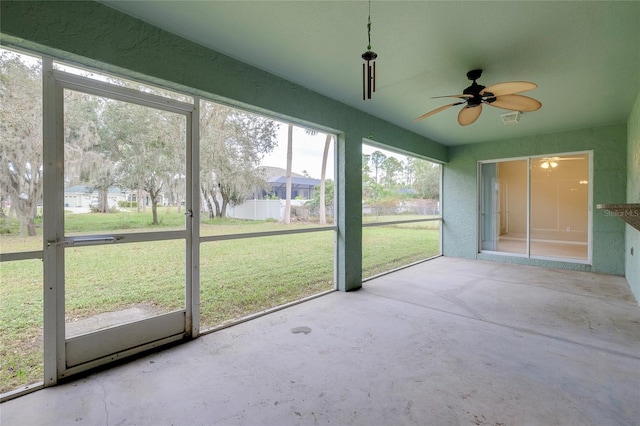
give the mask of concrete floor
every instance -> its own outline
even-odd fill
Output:
[[[1,404],[1,425],[200,425],[550,425],[640,425],[640,309],[622,277],[449,258],[439,258],[365,283],[363,290],[350,293],[333,293],[135,360],[57,387],[45,389]]]

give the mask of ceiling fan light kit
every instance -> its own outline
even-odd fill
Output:
[[[476,83],[482,74],[481,68],[467,72],[467,78],[472,81],[471,85],[465,89],[462,94],[435,97],[435,98],[448,97],[462,99],[457,102],[437,108],[418,117],[414,121],[419,121],[456,105],[464,105],[458,115],[458,123],[462,126],[466,126],[475,122],[481,114],[483,104],[516,112],[518,114],[507,117],[509,122],[502,116],[504,124],[513,124],[518,122],[522,112],[530,112],[540,109],[542,105],[538,100],[518,94],[538,88],[535,83],[523,81],[513,81],[494,84],[487,87]]]

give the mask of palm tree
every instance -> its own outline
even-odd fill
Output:
[[[286,196],[284,217],[283,221],[286,225],[290,223],[291,213],[291,189],[292,157],[293,128],[293,124],[288,124],[288,136],[287,155],[286,178]]]
[[[332,134],[327,134],[326,137],[324,150],[322,164],[321,174],[319,206],[320,224],[326,224],[326,210],[325,199],[326,177],[326,167],[329,149],[331,142],[332,138]]]
[[[288,128],[287,164],[286,175],[286,191],[285,212],[283,222],[286,224],[290,223],[291,199],[291,183],[292,161],[293,126],[293,125],[289,123]],[[330,144],[332,139],[332,135],[327,134],[325,142],[325,146],[323,156],[321,175],[319,211],[320,211],[320,224],[326,224],[325,188],[326,186],[326,166]],[[315,136],[318,132],[312,129],[305,129],[305,133],[311,136]]]

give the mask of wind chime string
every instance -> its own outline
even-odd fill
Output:
[[[367,26],[368,30],[368,44],[367,49],[370,50],[371,48],[371,24],[370,13],[368,17],[368,22]]]
[[[367,29],[368,27],[368,42],[367,51],[362,54],[362,59],[366,61],[363,64],[363,100],[367,99],[371,99],[372,95],[375,91],[375,84],[376,74],[375,59],[377,58],[377,54],[371,50],[371,22],[370,13],[371,3],[369,0],[369,11]]]

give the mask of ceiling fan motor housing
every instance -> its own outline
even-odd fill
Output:
[[[473,107],[481,105],[483,96],[479,93],[486,87],[478,84],[474,81],[471,86],[464,89],[463,94],[474,96],[467,99],[467,103],[468,107]]]
[[[483,69],[475,69],[468,72],[467,73],[467,78],[470,80],[474,81],[480,78],[482,74]]]

